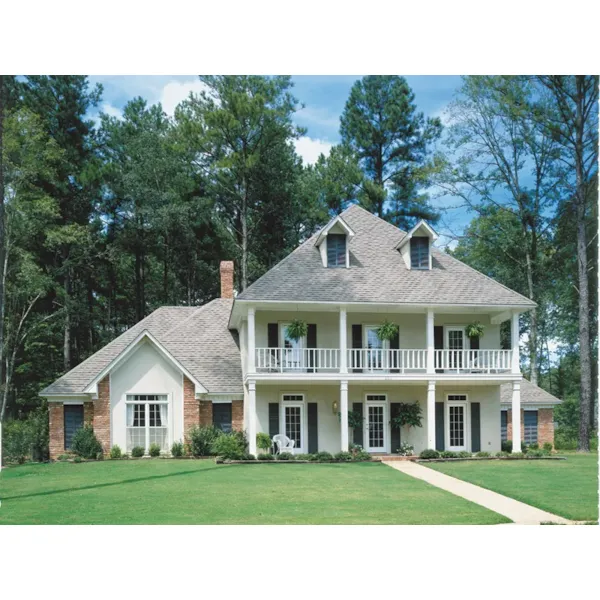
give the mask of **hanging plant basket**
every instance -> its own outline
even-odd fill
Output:
[[[287,335],[291,340],[297,341],[307,336],[308,328],[307,323],[301,320],[295,319],[287,326]]]
[[[468,338],[475,339],[479,339],[483,336],[484,332],[484,325],[478,321],[466,325],[466,334]]]
[[[398,334],[399,329],[398,325],[387,320],[385,320],[376,330],[376,334],[379,340],[384,341],[390,341],[395,338]]]

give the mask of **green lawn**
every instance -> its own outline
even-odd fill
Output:
[[[565,453],[567,460],[563,461],[496,461],[437,463],[428,463],[427,466],[447,474],[497,492],[566,518],[581,521],[598,521],[598,453],[589,454]]]
[[[166,460],[110,461],[75,464],[61,463],[42,465],[27,465],[6,469],[0,474],[0,524],[490,524],[508,522],[504,517],[378,463],[296,465],[216,465],[212,461]]]

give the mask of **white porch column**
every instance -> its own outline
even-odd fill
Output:
[[[248,342],[247,346],[248,350],[248,359],[247,363],[248,367],[248,373],[255,373],[256,371],[255,362],[256,358],[255,345],[255,310],[252,306],[248,310]]]
[[[513,452],[521,452],[521,413],[520,390],[520,381],[514,381],[512,385],[512,438],[513,443],[512,448]]]
[[[434,313],[432,309],[427,309],[426,326],[426,334],[427,356],[427,373],[434,373]]]
[[[257,451],[256,438],[256,382],[253,380],[248,380],[248,434],[249,452],[256,456]]]
[[[347,313],[345,308],[340,308],[339,315],[339,337],[340,359],[340,373],[348,373],[347,364]]]
[[[348,451],[349,446],[348,423],[348,381],[340,381],[340,401],[341,423],[341,451]]]
[[[520,366],[519,343],[520,334],[519,329],[519,313],[515,313],[512,315],[511,326],[511,337],[512,357],[512,361],[511,370],[513,374],[520,374]]]
[[[436,443],[436,431],[435,408],[435,400],[436,386],[435,381],[429,381],[427,391],[427,449],[435,449]]]

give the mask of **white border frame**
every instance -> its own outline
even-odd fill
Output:
[[[390,404],[388,391],[369,391],[364,393],[363,410],[364,421],[363,430],[363,446],[366,451],[372,453],[382,452],[386,453],[390,453],[391,435],[391,429],[389,404]],[[384,410],[383,419],[384,417],[384,445],[382,450],[378,449],[371,449],[368,445],[369,420],[368,417],[368,406],[383,406]],[[384,396],[386,400],[368,400],[368,396]]]
[[[125,426],[125,451],[127,454],[127,404],[167,404],[168,408],[168,424],[167,428],[168,432],[167,448],[166,452],[170,452],[170,448],[174,441],[174,409],[171,392],[125,392],[122,396],[122,403],[124,406],[125,416],[124,420]],[[153,396],[167,396],[167,401],[144,401],[128,400],[127,396],[142,396],[140,395]],[[149,421],[149,411],[146,409],[146,416],[148,420],[148,425],[145,426],[146,432],[146,441],[148,444]],[[111,423],[111,440],[112,438],[112,421]],[[149,450],[149,446],[146,452]]]
[[[305,392],[295,391],[284,391],[280,393],[280,416],[279,429],[280,433],[287,435],[285,432],[285,407],[288,406],[301,408],[301,447],[294,447],[292,454],[305,453],[308,446],[307,431],[308,426],[307,417],[307,400]],[[302,401],[288,401],[284,400],[284,396],[302,396]]]
[[[444,407],[444,448],[449,451],[471,451],[470,419],[469,410],[470,405],[469,394],[465,392],[457,392],[448,392],[445,394]],[[463,448],[455,449],[458,447],[451,448],[449,442],[449,406],[451,405],[455,406],[460,405],[464,406],[464,429],[465,447]],[[465,400],[449,400],[449,396],[464,396]]]

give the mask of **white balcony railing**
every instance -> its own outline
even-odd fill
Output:
[[[282,372],[293,371],[306,372],[323,371],[336,372],[340,370],[339,357],[339,349],[335,349],[319,348],[315,349],[301,348],[256,348],[256,366],[257,372]]]
[[[512,350],[434,350],[434,366],[437,371],[441,370],[445,372],[468,373],[487,373],[510,372],[512,365]]]
[[[348,349],[348,369],[352,372],[360,371],[365,372],[395,372],[399,373],[412,372],[425,372],[427,367],[427,349]]]

